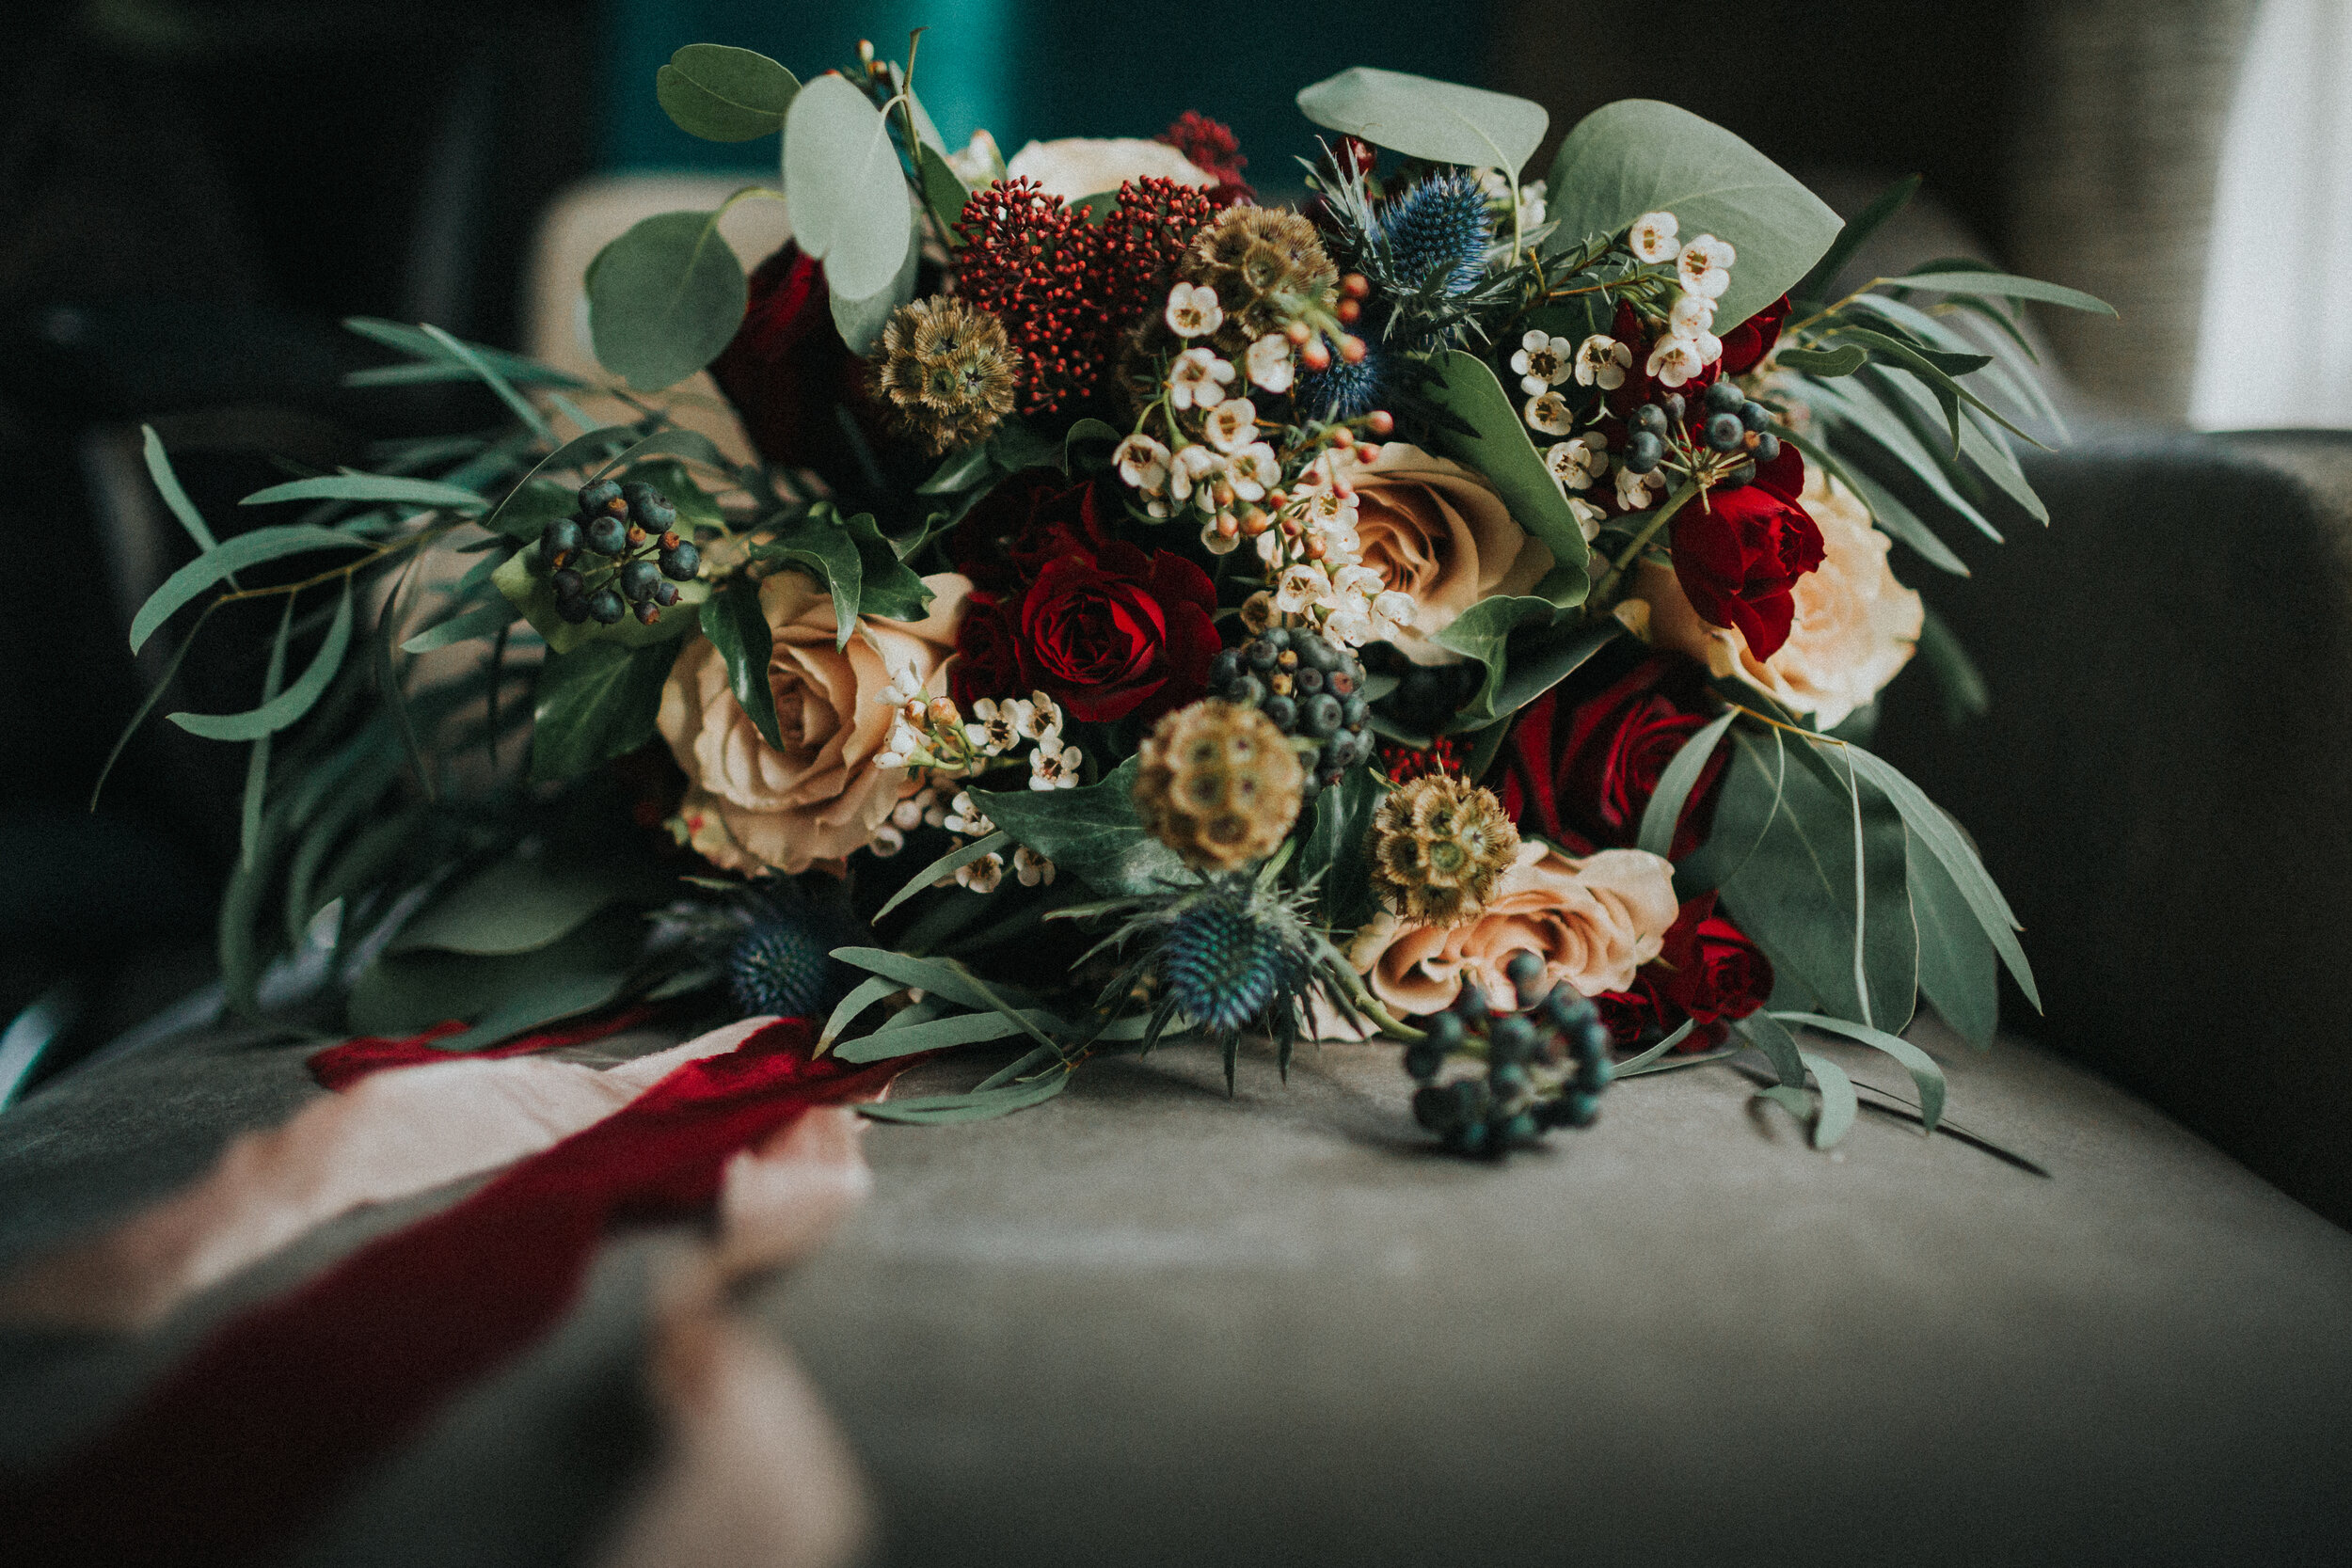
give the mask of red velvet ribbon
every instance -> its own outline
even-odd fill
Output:
[[[806,1109],[876,1091],[903,1063],[863,1068],[811,1055],[815,1025],[792,1019],[758,1030],[733,1052],[684,1064],[619,1112],[516,1165],[450,1210],[371,1243],[308,1284],[226,1323],[91,1445],[35,1481],[30,1494],[0,1512],[11,1559],[29,1563],[220,1563],[248,1560],[285,1544],[338,1500],[363,1467],[418,1433],[450,1398],[527,1350],[568,1310],[609,1223],[698,1214],[713,1205],[727,1159],[797,1119]]]

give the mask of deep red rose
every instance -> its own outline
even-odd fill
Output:
[[[950,695],[965,710],[983,698],[1000,699],[1024,694],[1012,606],[1000,594],[977,589],[967,597],[965,613],[958,628],[956,657],[950,667]]]
[[[1198,565],[1171,552],[1148,552],[1129,543],[1111,543],[1093,554],[1068,553],[1047,562],[1021,602],[1018,648],[1025,684],[1054,696],[1074,719],[1090,722],[1111,722],[1132,715],[1146,721],[1200,696],[1206,689],[1209,663],[1221,644],[1211,616],[1216,607],[1215,586]]]
[[[1770,960],[1732,922],[1715,911],[1716,895],[1710,892],[1686,902],[1665,938],[1661,956],[1641,969],[1631,990],[1605,994],[1595,1001],[1620,1045],[1632,1045],[1645,1037],[1669,1034],[1689,1020],[1697,1025],[1678,1049],[1693,1053],[1719,1045],[1728,1037],[1728,1022],[1751,1015],[1769,999],[1775,981]]]
[[[1775,345],[1783,325],[1790,310],[1790,299],[1785,294],[1722,336],[1723,350],[1721,358],[1712,370],[1723,375],[1740,376],[1754,369]]]
[[[981,589],[1014,593],[1035,579],[1048,562],[1064,554],[1093,554],[1116,538],[1110,523],[1119,503],[1104,493],[1105,481],[1072,481],[1057,468],[1038,467],[1019,471],[998,483],[946,537],[946,548],[956,568]]]
[[[1523,709],[1504,746],[1500,798],[1521,826],[1581,853],[1600,846],[1632,846],[1639,838],[1642,816],[1663,771],[1683,744],[1707,722],[1699,667],[1679,656],[1655,654],[1604,689],[1580,700],[1557,687]],[[1720,749],[1709,760],[1682,814],[1668,855],[1678,862],[1703,842],[1727,754]]]
[[[820,263],[787,242],[751,274],[746,316],[727,347],[708,369],[739,415],[755,447],[771,463],[836,476],[850,471],[855,457],[836,409],[861,403],[857,362],[834,327]]]
[[[1820,565],[1826,550],[1820,529],[1798,502],[1804,477],[1804,460],[1792,444],[1783,442],[1773,462],[1760,466],[1754,481],[1737,488],[1717,487],[1686,504],[1671,522],[1672,552],[1676,574],[1694,610],[1710,624],[1739,629],[1756,658],[1768,658],[1787,641],[1793,617],[1792,587],[1798,578]]]

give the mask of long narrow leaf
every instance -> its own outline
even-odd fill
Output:
[[[816,1054],[822,1055],[847,1027],[873,1005],[905,989],[897,982],[884,976],[873,975],[859,983],[834,1008],[820,1033],[815,1051]]]
[[[2092,294],[2042,280],[1993,272],[1933,272],[1930,270],[1886,280],[1886,286],[1944,292],[1962,291],[1976,293],[2039,301],[2112,317],[2118,315],[2114,308]]]
[[[1825,1032],[1837,1034],[1882,1051],[1905,1068],[1919,1092],[1921,1115],[1925,1132],[1932,1133],[1946,1101],[1947,1086],[1943,1069],[1931,1056],[1911,1042],[1879,1029],[1825,1015],[1798,1012],[1776,1012],[1772,1016],[1784,1022],[1799,1024]]]
[[[844,1061],[862,1063],[896,1058],[930,1051],[999,1039],[1025,1032],[1024,1019],[1004,1017],[992,1012],[957,1014],[898,1030],[881,1031],[840,1043],[834,1049],[834,1054]]]
[[[1678,750],[1662,774],[1643,816],[1637,841],[1638,847],[1663,858],[1669,855],[1675,832],[1690,797],[1721,739],[1737,716],[1736,710],[1728,710],[1697,732]]]
[[[402,645],[402,651],[411,655],[418,655],[495,633],[510,626],[515,618],[516,611],[501,596],[494,601],[475,606],[405,641]]]
[[[248,876],[253,872],[261,835],[263,800],[266,790],[273,730],[264,730],[254,738],[243,791],[241,816],[240,864]],[[266,709],[277,698],[282,679],[295,598],[290,594],[286,599],[265,674],[262,707]],[[194,716],[172,715],[176,721]]]
[[[484,382],[533,434],[546,440],[553,440],[553,433],[540,413],[508,380],[470,346],[457,340],[437,326],[423,323],[420,329]]]
[[[491,504],[484,496],[450,483],[401,476],[348,472],[294,481],[263,489],[243,499],[241,505],[251,506],[295,500],[370,501],[419,505],[471,515],[485,511]]]
[[[167,619],[206,589],[243,567],[302,553],[327,548],[373,548],[369,540],[326,528],[298,524],[254,530],[236,536],[176,571],[150,596],[134,617],[129,635],[130,649],[135,655]]]
[[[1878,196],[1851,220],[1846,224],[1831,245],[1789,292],[1792,299],[1803,301],[1826,300],[1837,274],[1877,230],[1905,207],[1920,187],[1924,175],[1915,173],[1896,182]]]
[[[281,691],[276,689],[278,678],[282,675],[286,639],[281,636],[273,651],[270,681],[261,706],[226,716],[175,711],[167,717],[181,728],[204,738],[226,741],[259,740],[300,720],[314,705],[342,664],[350,640],[353,613],[351,579],[345,577],[337,610],[317,654],[294,683]],[[294,596],[288,595],[288,612],[290,616]]]
[[[1688,1037],[1696,1027],[1696,1020],[1686,1020],[1684,1023],[1656,1044],[1613,1068],[1613,1077],[1622,1077],[1635,1074],[1667,1053]]]
[[[1851,1127],[1858,1108],[1854,1087],[1850,1078],[1836,1063],[1812,1053],[1800,1053],[1804,1065],[1811,1069],[1820,1093],[1820,1111],[1813,1128],[1812,1144],[1818,1149],[1828,1149],[1836,1144]]]
[[[449,356],[441,344],[416,326],[382,318],[354,317],[344,319],[342,325],[356,334],[433,364],[451,366],[450,380],[473,373]],[[514,383],[552,385],[576,389],[588,388],[592,384],[576,375],[525,356],[485,345],[468,344],[476,356]]]
[[[1816,381],[1808,388],[1816,411],[1835,419],[1879,445],[1902,467],[1915,474],[1941,500],[1996,543],[2003,541],[2000,532],[1954,487],[1944,464],[1891,410],[1867,392],[1850,392]]]
[[[984,1091],[906,1100],[860,1102],[854,1109],[870,1119],[922,1125],[948,1124],[990,1119],[1040,1104],[1060,1094],[1067,1086],[1073,1074],[1057,1069],[1036,1079]]]
[[[217,542],[178,480],[159,436],[152,426],[142,424],[145,461],[152,482],[167,507],[203,552],[217,548]]]
[[[993,853],[999,853],[1010,847],[1014,842],[1009,832],[998,831],[951,851],[915,874],[875,912],[874,924],[908,900],[944,878]]]
[[[173,653],[161,673],[118,737],[99,773],[90,797],[88,811],[96,813],[104,783],[133,736],[163,697],[174,679],[188,653],[202,624],[200,620]]]

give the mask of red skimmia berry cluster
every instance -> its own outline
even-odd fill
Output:
[[[1255,198],[1254,189],[1242,178],[1248,160],[1240,151],[1238,139],[1229,127],[1196,111],[1187,110],[1155,139],[1177,150],[1198,168],[1215,177],[1218,183],[1209,194],[1220,208]]]
[[[997,182],[970,196],[954,227],[964,243],[956,259],[959,294],[998,318],[1024,356],[1021,412],[1031,415],[1055,414],[1086,401],[1117,351],[1118,340],[1156,302],[1159,286],[1216,207],[1208,194],[1156,178],[1127,182],[1120,188],[1112,210],[1099,226],[1026,179]]]
[[[1458,743],[1450,736],[1438,736],[1427,748],[1416,748],[1391,742],[1382,742],[1375,750],[1376,764],[1394,784],[1401,785],[1423,775],[1442,773],[1462,776],[1466,768]]]

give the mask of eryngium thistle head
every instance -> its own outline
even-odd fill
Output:
[[[1192,1022],[1214,1034],[1232,1034],[1266,1011],[1276,999],[1296,989],[1306,979],[1309,959],[1294,943],[1269,901],[1264,911],[1244,889],[1224,889],[1192,902],[1168,929],[1163,948],[1161,971],[1170,998]]]
[[[834,1005],[844,992],[840,966],[828,955],[834,943],[817,922],[788,909],[759,916],[748,927],[728,954],[725,968],[730,995],[745,1016],[771,1014],[790,1018],[813,1017]]]
[[[956,298],[935,296],[902,306],[883,326],[875,384],[903,430],[926,442],[935,453],[977,443],[991,434],[1014,404],[1019,357],[997,317]]]
[[[1310,220],[1287,209],[1240,205],[1224,210],[1196,236],[1178,271],[1189,281],[1214,287],[1229,325],[1217,339],[1242,344],[1280,328],[1309,306],[1328,306],[1336,297],[1337,273]]]
[[[1207,699],[1164,716],[1140,743],[1135,799],[1143,825],[1191,866],[1229,871],[1273,853],[1288,833],[1300,810],[1303,771],[1298,756],[1279,729],[1257,708]]]
[[[1397,360],[1388,346],[1368,331],[1362,337],[1367,350],[1361,359],[1352,362],[1334,355],[1325,370],[1303,369],[1298,372],[1295,396],[1299,405],[1312,417],[1330,421],[1353,420],[1390,404],[1392,392],[1391,382]]]
[[[1375,888],[1397,912],[1411,920],[1436,926],[1454,926],[1475,916],[1492,895],[1496,881],[1514,860],[1520,844],[1515,828],[1494,793],[1450,774],[1435,773],[1420,777],[1388,794],[1375,809],[1371,833],[1372,878]]]
[[[1434,276],[1439,293],[1457,294],[1475,287],[1483,274],[1486,255],[1493,240],[1493,226],[1486,193],[1472,174],[1451,170],[1428,176],[1380,208],[1376,215],[1379,239],[1388,248],[1396,279],[1405,287],[1418,291],[1429,285]]]

